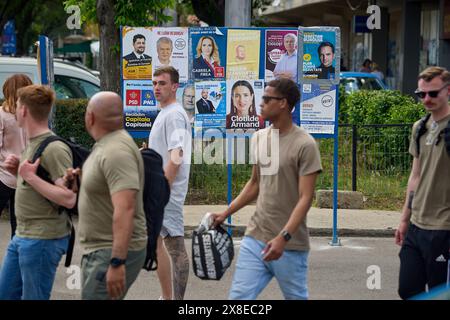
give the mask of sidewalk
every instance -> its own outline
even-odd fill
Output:
[[[338,209],[337,213],[338,217],[337,222],[338,236],[386,237],[393,237],[399,222],[400,216],[400,212],[394,211],[368,210]],[[312,207],[307,216],[307,224],[309,228],[311,236],[332,236],[333,216],[333,209],[321,209]],[[193,229],[197,228],[203,216],[206,212],[220,212],[226,209],[226,205],[186,205],[184,208],[184,217],[186,236],[190,236]],[[242,236],[246,226],[255,209],[255,206],[248,206],[235,213],[232,217],[232,224],[238,227],[233,230],[233,235],[238,236]]]

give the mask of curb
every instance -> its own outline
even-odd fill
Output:
[[[344,229],[337,229],[338,237],[372,237],[393,238],[395,234],[395,230],[391,229]],[[332,237],[332,228],[308,228],[310,236],[321,237]],[[232,229],[232,233],[233,237],[243,237],[245,232],[246,226],[237,226]],[[199,226],[185,226],[185,238],[192,238],[192,231],[196,229]]]

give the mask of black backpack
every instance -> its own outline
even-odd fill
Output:
[[[427,131],[426,124],[432,114],[429,113],[425,115],[425,116],[421,118],[415,133],[415,141],[418,155],[419,153],[420,155],[420,139]],[[446,127],[440,133],[438,138],[437,143],[441,140],[441,135],[443,135],[447,153],[450,157],[450,119]]]
[[[146,218],[147,232],[148,237],[146,258],[143,268],[148,271],[156,270],[158,265],[157,258],[157,240],[161,230],[164,216],[164,209],[168,202],[170,197],[170,186],[164,174],[162,157],[157,152],[152,149],[145,148],[141,150],[144,164],[145,176],[143,199],[144,209]]]
[[[46,147],[51,143],[55,141],[59,141],[63,142],[70,147],[72,152],[73,160],[72,168],[81,168],[84,162],[90,154],[90,151],[80,145],[76,144],[56,135],[51,135],[44,140],[40,145],[34,155],[31,161],[34,163],[42,154]],[[66,255],[65,266],[68,267],[71,265],[71,262],[75,240],[75,230],[72,222],[71,232],[70,236],[69,243]],[[78,195],[77,193],[76,205],[72,208],[67,208],[60,206],[58,207],[59,213],[66,212],[71,220],[73,215],[78,215]],[[53,183],[47,170],[40,165],[37,170],[37,175],[44,180],[52,184]],[[79,179],[78,181],[77,181],[79,186]]]

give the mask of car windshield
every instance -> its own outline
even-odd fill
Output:
[[[90,98],[96,93],[100,91],[100,88],[94,84],[80,79],[66,76],[55,75],[55,81],[54,86],[57,97],[57,99],[69,99]]]
[[[367,77],[351,77],[347,78],[341,78],[341,85],[343,85],[346,93],[351,93],[355,91],[362,90],[382,90],[383,88],[382,84],[381,84],[377,78]]]

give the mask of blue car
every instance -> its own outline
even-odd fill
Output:
[[[386,90],[387,88],[383,81],[380,80],[375,74],[359,72],[340,72],[340,86],[344,87],[347,94],[360,90]]]

